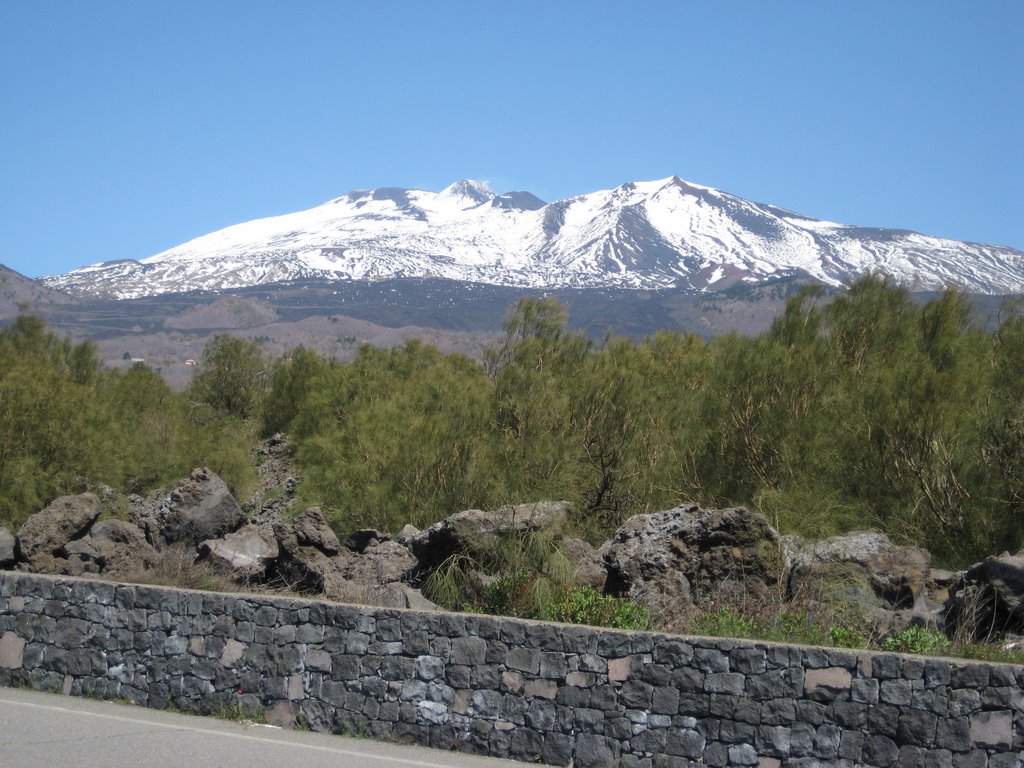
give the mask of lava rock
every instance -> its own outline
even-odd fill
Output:
[[[136,526],[126,521],[110,519],[97,522],[86,537],[71,542],[64,548],[68,560],[67,573],[72,576],[81,573],[98,573],[111,578],[125,578],[153,567],[159,559],[158,553],[147,541],[142,531]]]
[[[271,531],[263,527],[249,524],[221,538],[202,541],[199,546],[200,557],[208,560],[219,569],[236,576],[244,581],[262,577],[271,563],[278,558],[280,551],[279,543]]]
[[[742,508],[707,510],[692,504],[657,513],[637,515],[628,519],[612,538],[604,557],[607,570],[606,592],[637,601],[655,610],[693,603],[700,604],[719,599],[725,587],[755,598],[780,584],[787,570],[779,536],[762,515]]]
[[[946,612],[947,630],[954,634],[965,635],[980,641],[988,641],[1004,637],[1009,634],[1018,635],[1024,634],[1024,550],[1014,555],[1007,553],[987,559],[968,568],[959,581],[952,589]]]
[[[220,538],[236,530],[246,522],[245,515],[224,481],[209,469],[195,469],[187,480],[164,496],[146,499],[136,496],[129,497],[130,521],[143,530],[148,541],[158,549],[171,544],[184,544],[196,547],[202,541]]]
[[[342,552],[339,540],[327,523],[322,511],[317,507],[310,507],[298,515],[291,522],[281,521],[274,524],[274,533],[280,548],[280,554],[273,567],[271,576],[277,578],[290,588],[332,596],[338,593],[344,580],[341,569],[348,559],[355,556],[346,550]]]
[[[59,497],[43,510],[29,517],[18,531],[18,549],[29,570],[44,572],[54,572],[54,558],[63,558],[68,543],[85,535],[102,512],[99,497],[92,493],[85,493],[80,495]]]
[[[891,611],[926,608],[927,587],[931,556],[926,550],[916,547],[895,545],[883,532],[853,532],[825,539],[812,541],[795,536],[782,537],[784,549],[792,564],[790,592],[807,591],[825,596],[832,600],[847,600]]]
[[[502,537],[532,533],[544,528],[551,529],[562,525],[566,522],[570,505],[566,502],[538,502],[534,503],[502,507],[492,511],[468,510],[454,514],[422,531],[414,533],[403,530],[400,540],[404,541],[424,569],[433,569],[455,554],[467,554],[471,556],[486,549]]]

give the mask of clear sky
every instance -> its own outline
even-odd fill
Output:
[[[34,277],[110,259],[146,257],[229,224],[311,207],[353,189],[393,186],[439,189],[460,178],[486,179],[497,192],[523,188],[549,200],[673,174],[754,200],[845,223],[906,228],[953,238],[1024,247],[1024,1],[866,0],[687,1],[519,0],[507,2],[180,0],[0,0],[0,263]]]

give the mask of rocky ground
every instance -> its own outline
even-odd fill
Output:
[[[550,502],[459,512],[422,531],[408,526],[395,537],[373,530],[351,531],[342,541],[316,506],[297,511],[295,494],[298,478],[289,461],[286,438],[277,435],[261,444],[253,455],[262,485],[240,504],[223,481],[208,469],[198,469],[168,492],[130,497],[128,520],[100,519],[104,503],[92,492],[59,499],[29,518],[15,534],[0,526],[0,568],[227,589],[258,589],[320,595],[329,600],[408,608],[437,608],[420,592],[425,580],[455,557],[482,564],[498,542],[544,534],[573,567],[572,581],[645,605],[666,629],[684,631],[693,612],[726,607],[740,612],[781,610],[791,606],[851,618],[876,637],[917,624],[940,628],[960,640],[1012,642],[1024,633],[1024,552],[994,556],[959,573],[932,569],[927,550],[896,545],[880,532],[858,532],[819,541],[779,535],[761,515],[741,508],[710,510],[691,505],[631,518],[600,548],[562,534],[570,510],[566,503]],[[478,572],[475,577],[486,583],[496,575]]]

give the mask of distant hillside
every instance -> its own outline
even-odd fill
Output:
[[[22,310],[36,311],[55,304],[69,304],[78,303],[77,299],[63,292],[46,286],[39,282],[24,276],[0,264],[0,319],[17,316]]]
[[[439,279],[405,278],[386,280],[304,280],[216,292],[200,291],[117,300],[73,297],[0,267],[0,320],[17,315],[21,306],[42,317],[61,336],[95,341],[105,366],[125,368],[142,359],[176,387],[185,385],[195,369],[186,362],[201,357],[204,346],[216,333],[229,333],[257,341],[268,356],[275,357],[300,344],[330,358],[349,359],[364,342],[381,348],[399,345],[410,339],[420,339],[447,352],[460,352],[479,359],[485,347],[502,336],[501,325],[508,309],[522,296],[552,296],[567,308],[570,326],[599,341],[609,333],[637,340],[663,329],[711,338],[725,333],[758,334],[768,329],[789,296],[811,281],[789,277],[756,284],[740,282],[716,292],[696,293],[682,287],[651,290],[595,288],[532,289]],[[979,323],[990,325],[1004,302],[1003,296],[970,295]],[[915,298],[922,302],[937,294],[920,292]],[[826,288],[826,296],[839,289]]]

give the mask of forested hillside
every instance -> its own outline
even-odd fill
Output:
[[[503,343],[491,348],[482,363],[414,342],[390,351],[364,346],[353,361],[341,364],[299,347],[280,360],[264,360],[256,344],[221,335],[207,347],[199,372],[187,392],[175,393],[143,364],[123,373],[101,370],[91,346],[61,342],[36,319],[23,317],[0,334],[0,523],[16,525],[54,496],[106,484],[122,493],[146,491],[205,464],[224,477],[237,492],[253,481],[248,449],[259,434],[290,433],[303,478],[299,493],[307,503],[320,504],[339,533],[363,526],[395,531],[407,522],[422,526],[458,510],[556,498],[572,501],[576,526],[585,536],[604,537],[628,516],[692,500],[709,506],[743,504],[762,511],[781,532],[820,536],[858,528],[878,528],[898,540],[925,546],[941,561],[954,566],[1024,543],[1024,318],[1008,311],[993,331],[972,323],[968,302],[953,290],[920,307],[906,290],[878,277],[867,277],[827,302],[810,288],[793,298],[768,333],[757,337],[725,336],[711,341],[664,331],[641,342],[610,338],[597,345],[570,329],[563,307],[548,299],[524,299],[509,310]]]

